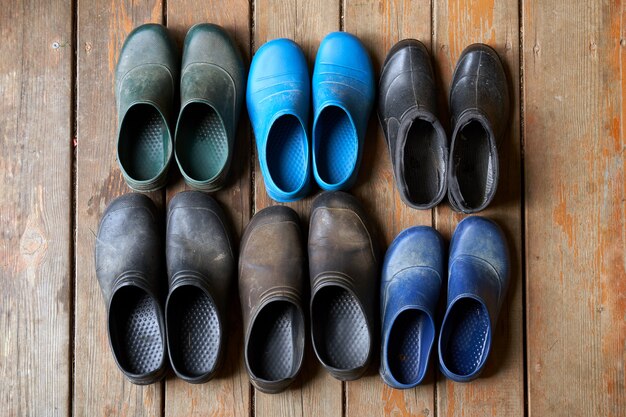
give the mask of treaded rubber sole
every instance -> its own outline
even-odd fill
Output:
[[[197,377],[214,371],[216,367],[221,343],[221,335],[219,319],[216,307],[212,299],[200,289],[193,286],[185,286],[176,289],[170,296],[167,313],[168,321],[168,335],[172,364],[177,372],[189,378]]]
[[[299,314],[296,306],[291,303],[283,301],[274,301],[263,307],[255,319],[248,343],[248,361],[252,372],[256,377],[266,381],[277,381],[291,378],[298,371],[302,356],[302,344],[297,341],[303,336],[304,323],[300,323]]]
[[[119,154],[120,162],[127,174],[134,181],[144,181],[155,179],[164,169],[168,161],[168,146],[169,134],[167,126],[157,109],[152,106],[144,104],[138,104],[129,109],[124,121],[120,137]]]
[[[342,183],[350,177],[355,167],[358,154],[358,140],[356,132],[348,116],[344,110],[335,106],[330,106],[323,109],[317,120],[315,133],[316,137],[316,166],[319,177],[327,184],[332,185]]]
[[[394,322],[389,336],[387,352],[387,362],[391,373],[395,380],[402,384],[409,385],[418,383],[423,377],[427,369],[430,349],[434,341],[434,331],[430,319],[423,311],[415,310],[406,310],[399,315]]]
[[[164,353],[164,348],[156,303],[147,293],[137,287],[130,287],[119,290],[111,304],[112,336],[113,349],[122,368],[129,373],[138,375],[151,373],[160,367]]]
[[[447,346],[443,353],[444,361],[448,369],[455,374],[464,376],[472,374],[480,365],[487,350],[487,339],[489,335],[489,319],[487,311],[478,301],[469,299],[459,301],[453,308],[446,320],[446,324],[452,327],[449,334]]]
[[[306,135],[300,123],[297,118],[291,115],[284,115],[275,120],[270,130],[267,141],[266,150],[267,166],[272,180],[277,187],[284,193],[291,193],[297,190],[305,181],[307,173],[306,147],[308,146]]]
[[[355,296],[348,291],[340,287],[329,287],[321,289],[315,296],[313,311],[314,318],[316,350],[325,363],[331,367],[343,370],[355,369],[364,365],[368,358],[370,347],[370,335],[365,316]]]
[[[185,176],[193,182],[204,182],[212,179],[219,175],[227,163],[229,148],[228,138],[221,119],[214,109],[203,103],[190,103],[184,109],[179,122],[176,140],[176,157]]]

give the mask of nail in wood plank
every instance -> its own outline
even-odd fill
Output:
[[[71,305],[71,232],[72,120],[72,10],[69,2],[53,1],[8,2],[3,4],[0,13],[0,90],[2,98],[0,106],[0,139],[3,151],[0,157],[1,192],[2,196],[0,247],[0,372],[2,379],[0,394],[0,415],[70,415],[71,362],[70,329]]]

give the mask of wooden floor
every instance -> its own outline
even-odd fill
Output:
[[[371,416],[394,415],[439,416],[626,416],[626,221],[624,133],[626,121],[626,15],[621,1],[459,0],[145,0],[26,0],[3,2],[0,12],[0,175],[0,375],[0,415],[5,416],[176,416],[199,415],[250,416]],[[464,46],[483,41],[495,47],[506,64],[513,102],[509,133],[501,145],[501,174],[496,200],[483,214],[502,224],[512,251],[512,283],[495,334],[494,348],[482,378],[467,385],[449,382],[432,366],[426,383],[413,390],[395,391],[383,385],[375,368],[359,381],[343,383],[333,379],[316,363],[309,347],[303,372],[292,389],[273,397],[252,390],[242,364],[242,337],[238,306],[233,304],[227,364],[218,379],[202,385],[190,385],[172,377],[149,387],[136,387],[125,380],[114,364],[106,336],[105,308],[94,270],[94,238],[101,213],[113,198],[128,191],[115,160],[116,121],[113,72],[123,40],[133,28],[145,22],[164,22],[180,44],[188,28],[196,22],[215,22],[229,29],[248,58],[267,40],[289,36],[302,46],[312,66],[320,40],[330,31],[349,30],[364,40],[378,71],[389,48],[401,38],[420,38],[431,49],[440,88],[440,117],[447,124],[447,94],[455,63]],[[366,206],[388,244],[401,229],[417,224],[434,225],[448,240],[462,217],[444,204],[429,212],[406,208],[394,186],[388,153],[377,121],[372,117],[357,186],[352,190]],[[231,186],[217,194],[240,234],[254,212],[270,204],[256,160],[250,126],[245,114],[240,125]],[[149,194],[160,207],[185,186],[175,172],[166,191]],[[312,198],[293,204],[306,223]]]

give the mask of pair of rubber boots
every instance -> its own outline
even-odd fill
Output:
[[[388,385],[400,389],[411,388],[422,382],[426,374],[437,333],[435,314],[441,289],[447,279],[447,297],[446,312],[439,332],[438,353],[440,368],[445,376],[457,382],[466,382],[477,378],[485,366],[491,348],[494,329],[509,286],[509,254],[504,234],[496,223],[483,217],[467,217],[459,223],[452,238],[448,258],[443,238],[434,228],[423,226],[412,227],[401,232],[388,248],[382,269],[381,292],[382,329],[381,376]]]
[[[266,190],[269,196],[276,201],[285,202],[298,200],[309,194],[312,188],[311,171],[320,188],[327,191],[347,190],[355,183],[361,160],[366,130],[374,99],[375,90],[372,64],[365,48],[358,38],[346,32],[335,32],[327,35],[320,44],[311,79],[303,50],[294,42],[287,39],[278,39],[265,43],[254,55],[249,74],[247,92],[247,107],[256,138],[257,152]],[[309,115],[312,104],[313,121],[309,136]]]
[[[387,142],[397,188],[403,201],[410,207],[418,209],[430,209],[439,204],[447,193],[449,202],[453,209],[465,213],[474,213],[485,209],[495,197],[499,176],[499,162],[498,145],[508,128],[510,102],[507,79],[503,64],[495,50],[484,44],[471,44],[460,55],[450,85],[449,107],[452,133],[450,141],[437,116],[438,112],[436,79],[428,50],[420,41],[406,38],[391,48],[382,69],[378,94],[378,116]]]
[[[148,384],[156,382],[164,376],[170,364],[178,377],[190,383],[204,383],[215,375],[223,361],[228,326],[227,309],[236,274],[236,257],[233,251],[227,219],[219,204],[209,195],[196,191],[177,193],[169,204],[165,223],[151,199],[140,193],[126,194],[112,201],[103,214],[96,237],[95,254],[96,273],[107,309],[107,324],[110,346],[117,365],[130,381],[137,384]]]
[[[377,303],[380,257],[370,223],[360,203],[352,196],[344,192],[335,191],[319,194],[312,205],[306,246],[299,219],[295,211],[285,206],[272,206],[259,211],[249,223],[242,239],[239,262],[239,290],[244,326],[244,353],[246,368],[253,386],[265,392],[274,393],[284,390],[295,378],[301,369],[309,326],[311,342],[318,360],[331,375],[341,380],[356,380],[366,371],[377,350],[378,316],[376,308]]]
[[[174,41],[166,28],[157,24],[146,24],[136,28],[128,35],[120,54],[116,70],[116,90],[118,122],[117,159],[126,182],[133,190],[145,192],[165,187],[171,161],[174,155],[186,183],[194,189],[210,192],[220,189],[227,181],[234,149],[238,122],[245,95],[246,70],[242,57],[234,41],[223,28],[212,24],[197,24],[188,31],[184,43],[181,63]],[[180,110],[176,113],[175,102],[180,89]],[[171,127],[178,113],[174,138]]]

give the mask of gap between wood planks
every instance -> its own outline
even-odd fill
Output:
[[[68,403],[68,413],[72,416],[74,415],[75,345],[76,313],[76,270],[77,212],[77,159],[78,103],[77,94],[78,72],[78,0],[71,0],[71,42],[72,46],[71,71],[71,83],[70,116],[71,131],[70,144],[71,148],[70,157],[71,168],[70,179],[70,190],[71,202],[69,223],[71,236],[69,244],[69,265],[70,273],[69,298],[70,310],[69,321],[69,361],[70,365]]]
[[[526,223],[525,200],[525,168],[524,151],[525,141],[524,118],[525,117],[524,86],[524,0],[518,0],[519,44],[519,114],[520,132],[519,130],[520,162],[520,202],[521,262],[521,282],[522,289],[521,293],[522,315],[522,347],[523,387],[524,416],[529,416],[529,403],[527,353],[527,323],[526,282],[527,278],[526,271]]]
[[[166,413],[166,378],[159,382],[160,386],[160,393],[161,403],[160,405],[161,417],[165,417]],[[167,213],[167,186],[161,189],[160,191],[163,204],[162,210],[164,214]],[[162,25],[167,26],[168,19],[167,18],[167,0],[162,0]]]

